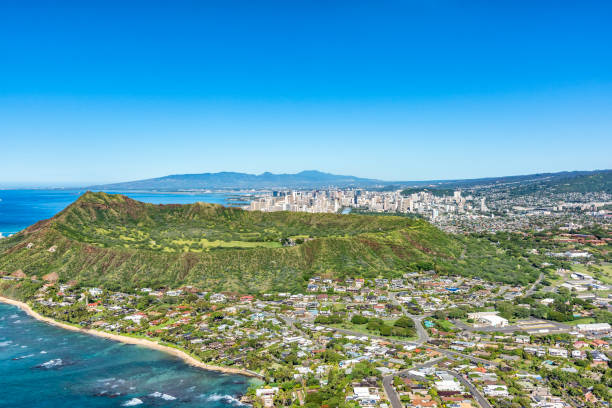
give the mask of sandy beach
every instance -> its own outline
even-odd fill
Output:
[[[183,360],[188,364],[199,368],[226,373],[243,375],[252,377],[263,378],[259,374],[246,370],[228,367],[217,366],[206,364],[196,359],[185,352],[174,348],[162,345],[150,340],[136,338],[109,333],[97,330],[81,328],[66,324],[41,315],[35,311],[26,303],[12,299],[0,296],[0,302],[13,305],[18,307],[37,320],[65,329],[105,338],[123,343],[137,345],[161,351],[175,356]]]

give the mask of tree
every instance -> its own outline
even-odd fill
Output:
[[[379,328],[380,334],[384,336],[390,336],[392,333],[392,328],[389,326],[385,325],[381,325]]]
[[[394,326],[398,327],[407,328],[412,328],[416,327],[414,322],[411,318],[407,317],[403,316],[405,317],[400,317],[394,324]]]
[[[455,307],[448,310],[448,317],[452,319],[462,319],[467,317],[467,310],[457,307]]]
[[[362,361],[354,365],[350,376],[354,379],[361,379],[372,376],[377,376],[378,372],[375,368],[373,364],[367,361]]]
[[[434,315],[436,319],[441,320],[446,320],[447,316],[445,312],[440,310],[437,310]]]
[[[355,315],[351,318],[351,322],[354,324],[355,324],[359,325],[368,323],[369,319],[367,317],[360,315]]]
[[[321,354],[321,358],[326,362],[329,362],[336,363],[342,360],[343,356],[331,350],[327,350]]]

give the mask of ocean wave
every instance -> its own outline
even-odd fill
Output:
[[[49,369],[59,367],[63,365],[65,363],[59,358],[55,359],[53,359],[41,364],[35,367],[40,368]]]
[[[154,392],[151,394],[149,394],[149,396],[155,398],[160,398],[169,401],[176,400],[176,397],[175,397],[171,395],[159,392]]]
[[[0,347],[4,347],[8,346],[12,344],[12,341],[11,340],[7,340],[7,341],[0,342]]]
[[[102,391],[95,393],[94,396],[101,397],[115,398],[120,396],[123,395],[119,392],[111,392],[107,390],[102,390]]]
[[[34,356],[34,354],[30,354],[26,355],[13,358],[12,360],[19,360],[27,358]]]
[[[207,401],[213,402],[214,401],[223,401],[229,404],[236,406],[246,406],[246,404],[244,404],[238,400],[238,399],[233,396],[229,395],[211,394],[212,395],[208,396]]]
[[[138,398],[133,398],[129,400],[122,404],[122,406],[134,406],[139,405],[143,403],[143,401]]]
[[[47,351],[43,350],[39,352],[41,353],[39,354],[47,354]]]

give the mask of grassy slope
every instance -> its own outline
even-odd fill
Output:
[[[403,217],[292,213],[282,212],[272,213],[250,212],[210,204],[174,205],[155,205],[138,202],[124,196],[101,193],[87,193],[52,219],[39,222],[11,238],[0,240],[0,270],[9,273],[21,268],[28,276],[57,271],[63,280],[77,278],[84,283],[119,287],[192,284],[211,289],[257,292],[271,290],[301,290],[309,276],[320,274],[336,277],[351,276],[376,276],[380,274],[399,274],[408,268],[427,267],[432,264],[442,271],[508,281],[527,280],[538,274],[525,265],[517,269],[518,260],[500,257],[492,245],[479,241],[447,235],[424,221]],[[314,238],[294,247],[273,247],[280,238],[306,235]],[[236,245],[245,244],[245,249],[210,246],[215,240]],[[47,251],[52,246],[57,247],[55,252]],[[28,243],[34,244],[33,248],[26,249]]]

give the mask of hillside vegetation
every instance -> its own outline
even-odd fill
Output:
[[[602,192],[612,194],[612,170],[605,170],[586,174],[573,174],[562,177],[548,179],[517,186],[510,191],[515,195],[557,193],[579,193]]]
[[[242,292],[259,292],[271,290],[302,291],[309,277],[316,274],[336,278],[364,276],[398,276],[409,270],[435,268],[438,272],[471,276],[514,283],[532,281],[538,273],[526,260],[509,256],[485,240],[448,235],[423,220],[404,217],[277,212],[273,213],[251,212],[204,203],[185,205],[157,205],[142,203],[121,195],[88,192],[53,218],[39,222],[10,238],[0,240],[0,273],[9,274],[21,269],[28,277],[57,272],[61,280],[77,279],[84,284],[120,288],[140,286],[176,286],[191,284],[212,290],[228,290]],[[289,242],[298,244],[291,246],[282,246]]]
[[[536,194],[546,195],[557,193],[586,193],[599,192],[612,193],[612,170],[597,170],[593,171],[579,171],[538,174],[481,179],[467,180],[460,180],[449,182],[440,182],[440,184],[432,189],[468,189],[477,186],[492,187],[498,190],[506,190],[511,196],[518,196]]]

